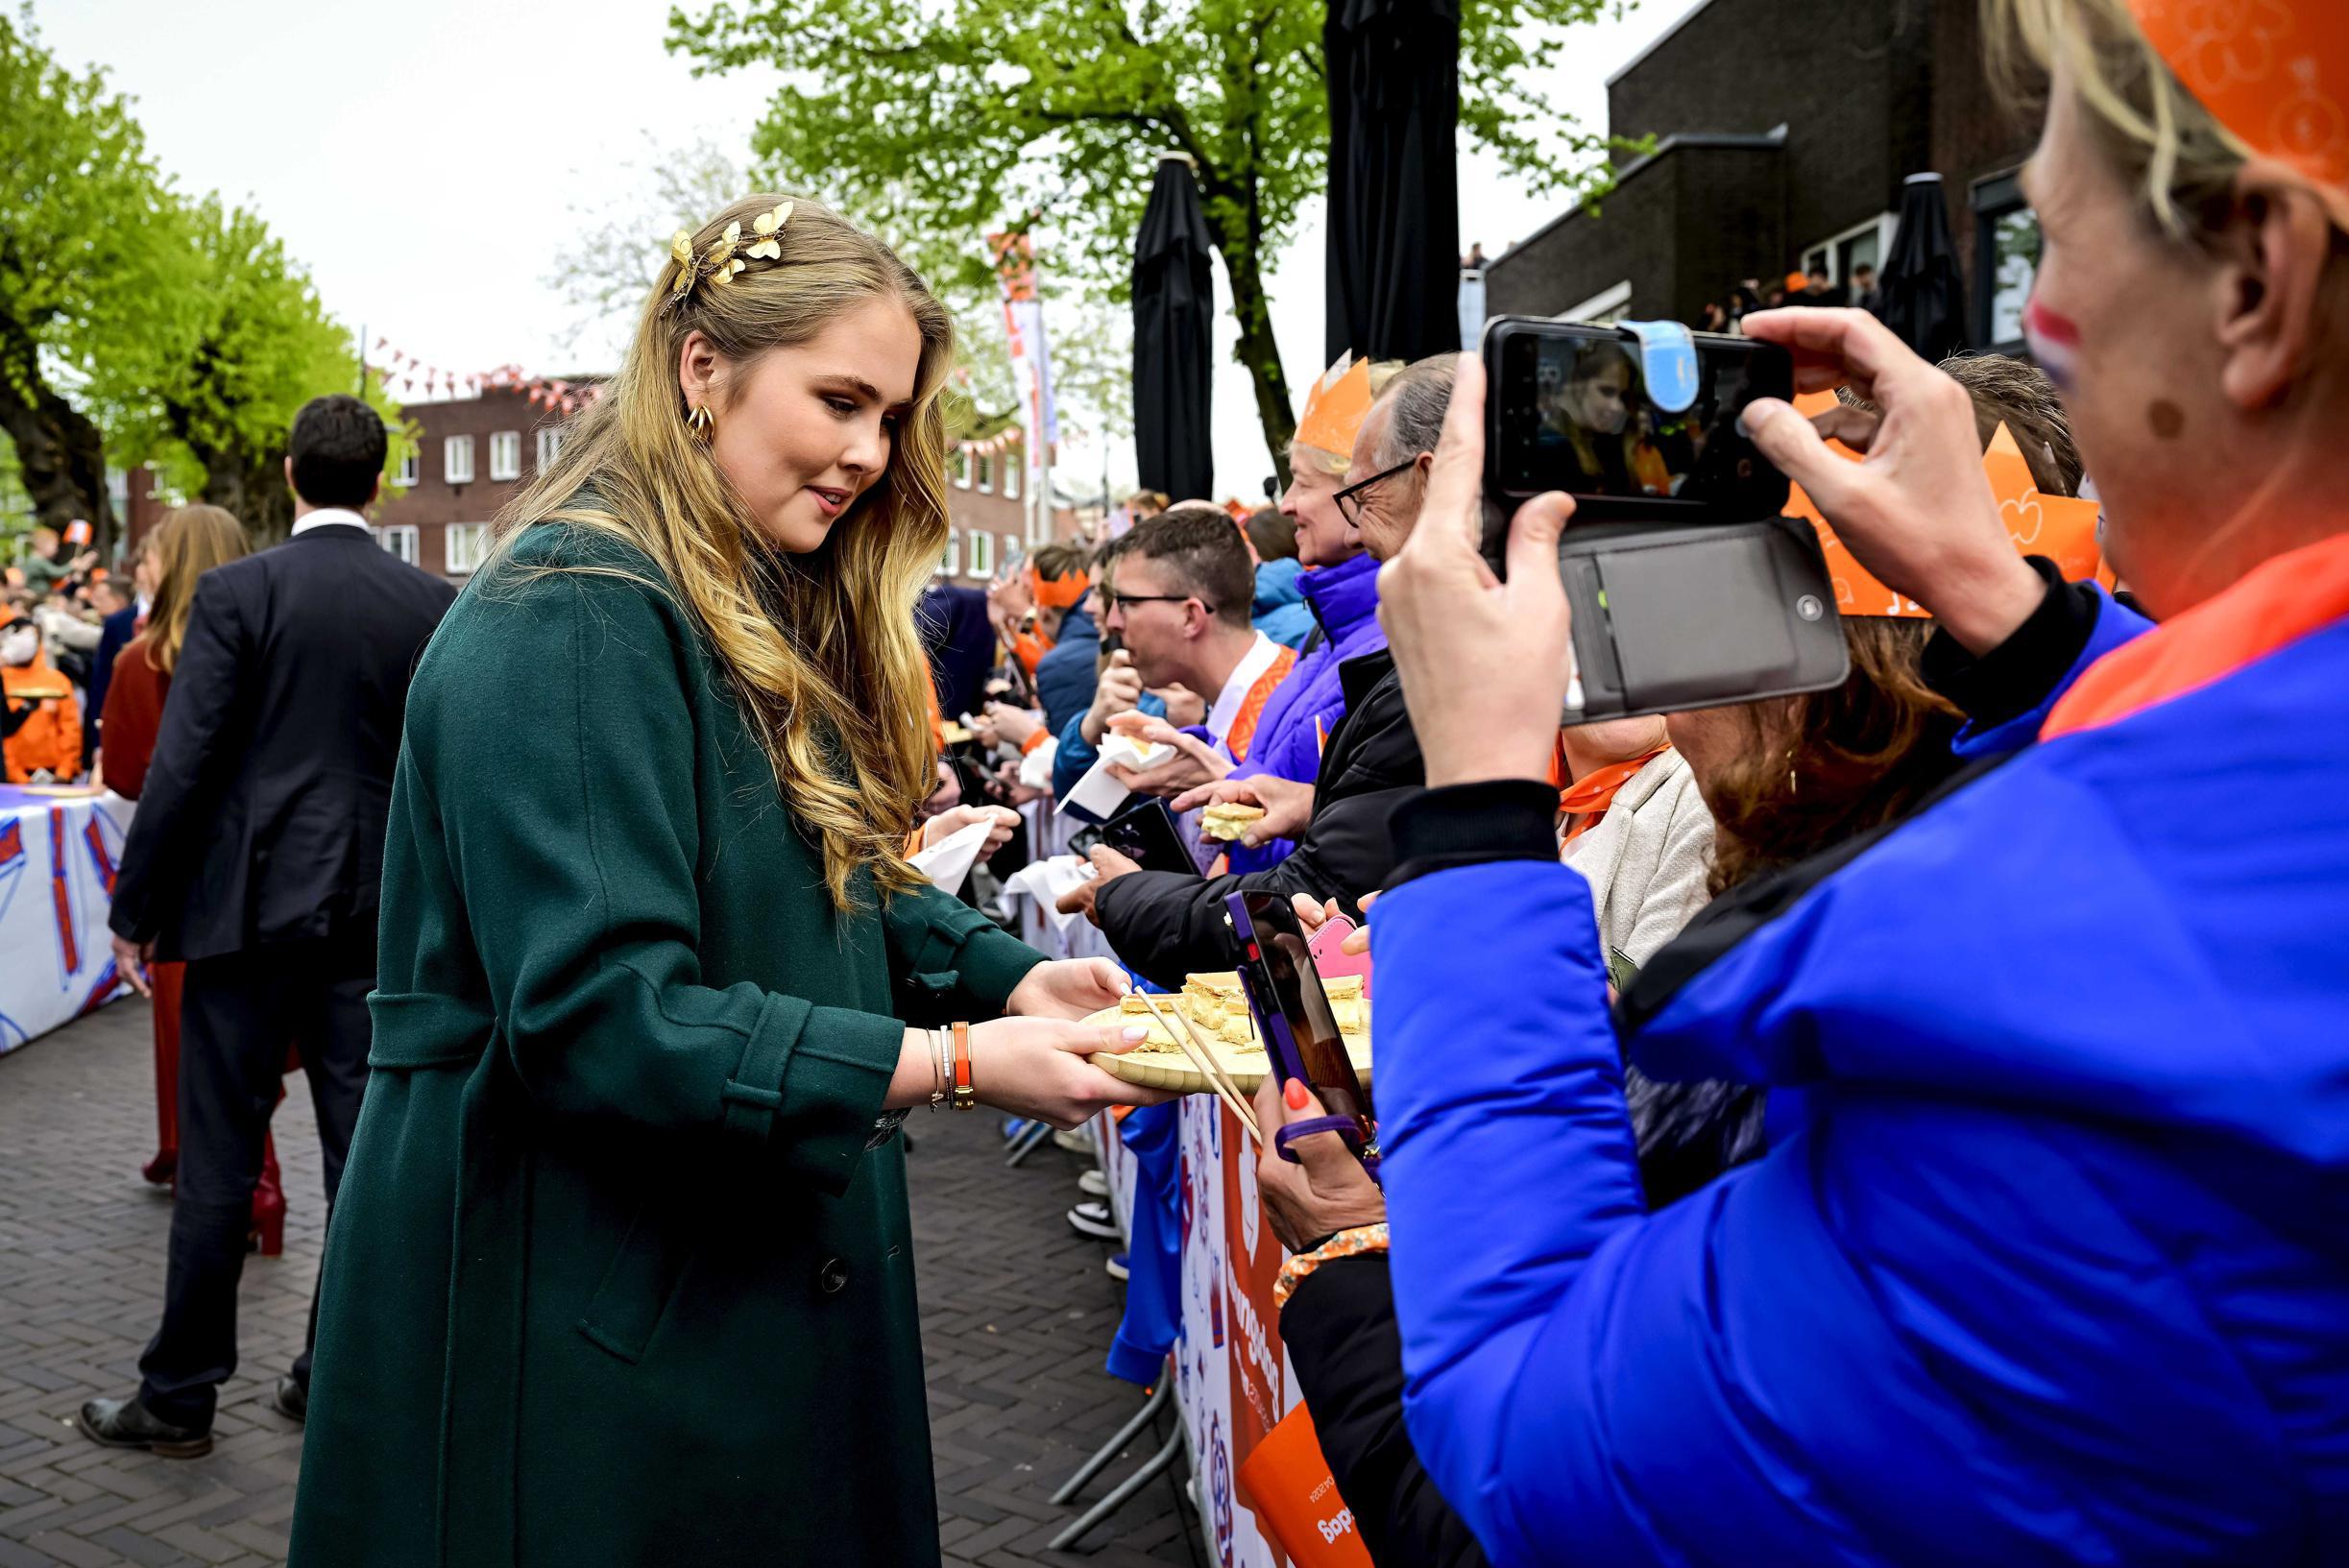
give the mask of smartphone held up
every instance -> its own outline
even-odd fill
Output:
[[[1487,377],[1484,554],[1502,572],[1509,521],[1523,499],[1554,490],[1573,495],[1577,514],[1561,540],[1558,566],[1573,610],[1577,673],[1564,723],[1707,707],[1834,687],[1849,673],[1833,586],[1812,525],[1784,516],[1790,484],[1737,428],[1739,416],[1756,398],[1792,398],[1793,366],[1784,349],[1756,340],[1692,332],[1676,323],[1584,324],[1504,316],[1488,323],[1482,346]]]

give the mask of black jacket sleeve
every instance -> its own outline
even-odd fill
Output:
[[[1921,661],[1921,674],[1928,687],[1959,708],[1974,725],[1987,730],[2010,722],[2043,704],[2078,659],[2095,631],[2102,601],[2089,585],[2066,582],[2052,560],[2033,555],[2025,559],[2046,586],[2040,607],[2003,643],[1975,659],[1945,630],[1935,629]]]
[[[1281,1314],[1280,1334],[1333,1476],[1377,1568],[1481,1568],[1488,1560],[1472,1532],[1437,1489],[1416,1453],[1403,1421],[1401,1348],[1386,1256],[1370,1254],[1329,1262],[1300,1283]]]
[[[1229,971],[1235,963],[1223,899],[1240,890],[1337,899],[1349,907],[1364,895],[1387,886],[1397,860],[1391,825],[1397,808],[1424,791],[1424,767],[1398,681],[1390,674],[1366,695],[1332,738],[1316,789],[1315,812],[1294,854],[1264,871],[1204,880],[1177,873],[1136,871],[1102,884],[1095,902],[1099,924],[1119,957],[1158,986],[1178,990],[1189,973]]]

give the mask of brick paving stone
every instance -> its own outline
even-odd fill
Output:
[[[274,1122],[290,1209],[282,1258],[249,1257],[240,1298],[240,1369],[223,1389],[212,1455],[186,1462],[95,1447],[72,1424],[85,1398],[127,1395],[160,1306],[170,1202],[138,1178],[155,1142],[149,1020],[144,1003],[124,1001],[0,1058],[0,1568],[282,1564],[300,1457],[300,1429],[267,1408],[272,1387],[300,1346],[324,1232],[315,1125],[302,1080],[294,1079]],[[1080,1163],[1048,1143],[1017,1170],[1005,1169],[996,1117],[939,1115],[914,1118],[910,1181],[943,1547],[948,1568],[1129,1568],[1201,1563],[1195,1518],[1179,1473],[1151,1484],[1070,1555],[1044,1550],[1051,1536],[1157,1448],[1171,1429],[1162,1415],[1073,1507],[1049,1503],[1059,1483],[1139,1405],[1140,1391],[1102,1371],[1123,1291],[1102,1269],[1108,1248],[1073,1235],[1062,1220]]]

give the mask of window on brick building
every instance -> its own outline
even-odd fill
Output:
[[[564,432],[560,426],[549,425],[539,428],[536,433],[536,471],[543,473],[554,464],[558,457],[563,441]]]
[[[950,578],[957,574],[959,567],[960,536],[950,532],[938,569],[941,574]]]
[[[415,525],[392,525],[377,529],[378,543],[386,552],[412,566],[418,565],[419,545],[419,528]]]
[[[2041,252],[2041,231],[2037,216],[2024,200],[2017,171],[1977,181],[1973,190],[1975,246],[1974,317],[1978,346],[1988,351],[2020,355],[2026,352],[2021,322],[2031,294]]]
[[[511,481],[519,478],[521,473],[521,433],[517,431],[502,431],[492,434],[489,444],[490,478],[494,481]]]
[[[403,454],[396,473],[395,484],[403,488],[411,488],[420,482],[421,451],[417,448],[411,448]]]
[[[969,556],[966,573],[969,577],[984,579],[992,573],[994,562],[994,537],[989,533],[976,532],[968,536],[968,550]]]
[[[977,489],[983,494],[994,494],[994,459],[992,455],[982,453],[975,456]]]
[[[445,532],[446,547],[446,570],[451,574],[468,574],[477,569],[486,558],[488,547],[489,524],[483,522],[448,524]]]
[[[444,445],[444,476],[447,483],[453,484],[471,483],[474,476],[473,438],[470,435],[446,437]]]
[[[1007,499],[1018,499],[1021,494],[1022,459],[1023,453],[1008,454],[1003,470],[1004,488],[1003,493]]]
[[[1802,267],[1806,273],[1817,267],[1826,270],[1832,288],[1849,291],[1854,271],[1863,265],[1880,271],[1898,222],[1897,213],[1884,212],[1830,239],[1805,249]]]
[[[972,484],[969,454],[958,448],[951,456],[949,465],[954,484],[958,488],[969,490]]]

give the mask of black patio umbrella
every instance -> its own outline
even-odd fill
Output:
[[[1410,360],[1461,347],[1456,133],[1459,107],[1459,0],[1328,0],[1323,38],[1331,128],[1328,184],[1327,352],[1331,361],[1347,350],[1369,358]]]
[[[1949,227],[1942,178],[1937,173],[1911,176],[1905,183],[1892,253],[1880,275],[1877,316],[1926,361],[1935,362],[1969,347],[1963,279]]]
[[[1134,399],[1138,474],[1142,489],[1159,491],[1175,499],[1208,497],[1212,489],[1210,333],[1213,301],[1210,274],[1210,239],[1189,160],[1170,153],[1159,163],[1138,234],[1132,281],[1134,320]]]

